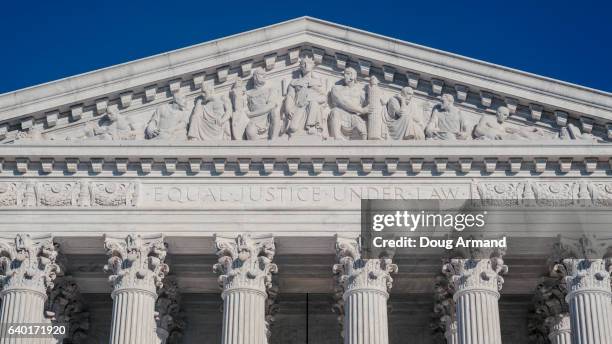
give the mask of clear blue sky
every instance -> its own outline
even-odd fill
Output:
[[[567,0],[549,1],[531,0],[499,1],[461,0],[449,1],[412,0],[396,1],[373,0],[369,1],[253,0],[249,2],[209,0],[185,1],[117,1],[113,0],[47,1],[3,1],[0,17],[0,69],[0,93],[6,92],[179,48],[301,16],[308,15],[443,50],[606,91],[612,92],[612,1],[571,1]]]

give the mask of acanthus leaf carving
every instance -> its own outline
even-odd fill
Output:
[[[453,298],[454,292],[454,286],[451,280],[444,273],[440,273],[435,279],[434,290],[434,304],[431,327],[435,342],[441,344],[447,343],[448,337],[453,335],[457,332],[456,321],[455,303]]]
[[[53,282],[61,268],[56,264],[57,252],[53,243],[53,239],[50,235],[41,237],[33,237],[28,234],[18,234],[14,237],[5,237],[0,239],[0,284],[4,291],[15,288],[32,290],[44,294],[54,286]]]
[[[344,291],[344,293],[363,288],[377,290],[386,294],[392,288],[393,282],[391,275],[398,272],[398,266],[392,262],[392,258],[388,256],[382,256],[378,258],[367,259],[363,259],[360,252],[361,248],[358,239],[337,236],[336,241],[336,254],[338,263],[333,265],[333,272],[336,276],[336,280],[338,284]]]
[[[508,272],[508,266],[504,264],[503,257],[505,254],[505,248],[470,247],[459,251],[458,252],[461,258],[454,258],[449,260],[443,267],[443,271],[452,280],[455,292],[455,298],[459,294],[467,291],[476,290],[484,290],[498,295],[503,286],[504,280],[503,276]]]
[[[612,238],[601,238],[592,233],[585,233],[578,237],[559,236],[554,248],[552,265],[554,274],[562,278],[562,284],[568,294],[572,294],[584,291],[600,291],[608,294],[612,294]]]
[[[133,288],[145,290],[155,294],[157,289],[162,287],[164,278],[169,271],[168,265],[164,262],[166,257],[167,251],[163,235],[157,235],[145,237],[139,234],[129,234],[123,237],[105,236],[105,247],[108,258],[107,265],[104,266],[104,270],[110,274],[109,281],[114,290],[131,289]]]
[[[235,288],[251,288],[264,293],[268,292],[273,286],[273,281],[272,276],[278,272],[278,267],[273,262],[276,249],[273,236],[252,236],[249,234],[240,234],[235,237],[229,237],[215,236],[215,244],[218,258],[218,262],[213,267],[213,271],[219,275],[219,281],[220,287],[224,290]]]
[[[163,281],[163,285],[158,293],[159,295],[156,301],[156,322],[158,335],[166,339],[162,343],[175,344],[181,343],[186,327],[185,315],[181,307],[181,297],[177,279],[175,275],[167,275]]]
[[[224,293],[232,290],[249,289],[265,296],[265,328],[266,338],[270,337],[275,315],[279,309],[276,300],[278,293],[278,283],[274,277],[278,272],[278,267],[273,261],[276,250],[274,237],[270,235],[260,235],[254,236],[247,233],[231,237],[215,235],[215,246],[217,251],[218,261],[213,267],[213,271],[219,275],[219,284]]]
[[[51,316],[54,323],[63,324],[68,324],[68,331],[67,338],[73,344],[87,343],[90,323],[90,315],[86,305],[81,294],[80,289],[73,277],[69,275],[64,275],[57,278],[53,289],[49,294],[46,307],[48,316]]]

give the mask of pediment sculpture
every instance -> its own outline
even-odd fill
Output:
[[[130,140],[193,141],[290,140],[301,137],[313,140],[466,140],[600,140],[596,135],[583,131],[574,123],[535,125],[523,119],[509,121],[516,111],[503,104],[489,107],[486,111],[473,107],[465,107],[465,95],[460,104],[449,90],[425,97],[422,90],[406,85],[400,88],[381,82],[377,74],[372,72],[362,75],[348,62],[342,71],[340,77],[321,73],[313,57],[307,51],[297,62],[298,70],[287,70],[292,79],[288,80],[282,75],[270,75],[263,66],[254,68],[247,78],[236,74],[231,82],[217,89],[213,80],[202,81],[200,92],[186,94],[179,89],[171,90],[171,99],[156,106],[152,110],[142,109],[130,114],[122,113],[121,103],[108,107],[100,119],[88,122],[77,130],[70,129],[63,131],[44,130],[41,125],[33,125],[17,133],[13,141],[37,141],[58,139],[63,132],[67,140],[94,140],[113,141]]]

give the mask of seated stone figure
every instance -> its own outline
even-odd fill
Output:
[[[485,114],[484,113],[475,128],[474,127],[473,135],[475,139],[486,140],[526,140],[551,139],[554,134],[548,133],[538,128],[534,127],[520,128],[522,129],[508,127],[504,125],[510,114],[508,107],[500,106],[496,112],[496,120]]]
[[[324,112],[324,108],[327,98],[323,81],[313,75],[313,70],[315,66],[314,60],[308,55],[300,60],[300,70],[301,76],[297,79],[292,80],[288,88],[287,94],[284,104],[285,116],[287,120],[287,125],[286,132],[290,137],[304,134],[311,135],[320,135],[323,137],[328,137],[327,116]]]
[[[366,100],[366,96],[364,88],[357,83],[357,72],[353,67],[347,67],[344,72],[344,76],[343,85],[336,85],[332,88],[331,93],[332,108],[329,119],[330,131],[330,135],[334,138],[340,140],[346,140],[351,138],[355,133],[360,139],[367,140],[367,126],[365,118],[369,112],[369,108],[365,106]]]
[[[272,139],[278,137],[280,129],[280,98],[273,88],[269,87],[266,82],[266,77],[264,71],[260,69],[256,69],[253,73],[253,89],[246,91],[247,110],[246,115],[249,120],[246,126],[246,136],[248,140],[267,139]]]
[[[149,139],[166,140],[185,140],[186,136],[187,119],[186,104],[186,100],[182,94],[176,93],[173,97],[173,101],[169,104],[163,104],[158,107],[157,108],[145,128],[145,138]]]
[[[387,103],[387,116],[385,119],[390,137],[395,140],[425,140],[424,128],[423,109],[417,106],[416,102],[412,99],[414,91],[411,87],[404,87],[399,94],[389,99]]]
[[[189,126],[187,135],[189,140],[198,140],[202,141],[209,140],[231,140],[231,132],[229,119],[232,113],[230,104],[221,97],[214,94],[214,87],[209,84],[205,84],[202,88],[202,95],[195,100],[195,104],[189,120]]]
[[[435,106],[429,121],[425,129],[426,138],[440,140],[463,140],[471,138],[471,130],[468,130],[468,125],[462,113],[454,104],[454,97],[450,94],[444,94],[442,97],[442,104]]]

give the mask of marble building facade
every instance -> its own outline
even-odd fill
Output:
[[[499,343],[612,344],[612,233],[603,223],[596,236],[576,236],[570,225],[551,223],[514,236],[508,250],[479,250],[462,256],[426,250],[371,259],[365,258],[359,240],[361,199],[469,199],[507,207],[522,207],[534,202],[554,207],[580,204],[604,211],[612,205],[612,94],[538,76],[311,18],[305,17],[144,59],[0,95],[0,237],[1,323],[69,323],[69,333],[63,343],[210,343],[237,344],[292,343],[344,343],[348,344],[427,343],[495,344]],[[58,340],[4,339],[0,343],[54,343]]]

